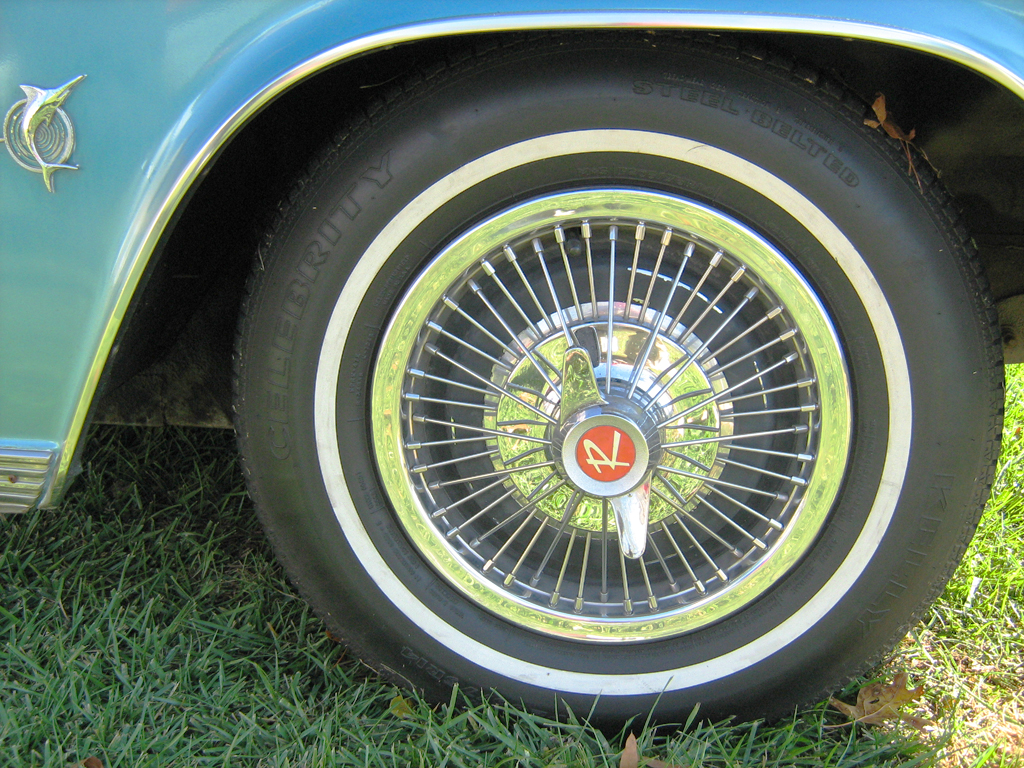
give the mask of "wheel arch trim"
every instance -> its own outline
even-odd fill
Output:
[[[762,13],[717,13],[697,11],[600,11],[592,12],[537,12],[435,20],[390,28],[348,40],[296,63],[236,106],[194,155],[153,178],[141,215],[126,234],[116,259],[115,281],[112,286],[110,307],[85,378],[80,386],[53,480],[37,499],[40,506],[54,506],[63,495],[73,463],[81,449],[81,436],[106,364],[137,287],[166,230],[190,190],[225,144],[263,108],[293,85],[327,67],[373,51],[408,42],[483,33],[613,29],[716,30],[743,32],[796,33],[855,39],[892,45],[938,56],[961,65],[1000,84],[1024,101],[1024,76],[989,55],[948,38],[879,23],[834,18]],[[168,142],[179,140],[185,132],[186,113],[160,148],[169,167],[177,154]],[[158,191],[162,181],[166,191]]]

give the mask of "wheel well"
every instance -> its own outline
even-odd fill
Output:
[[[444,58],[456,58],[470,46],[501,44],[502,35],[429,40],[385,49],[334,66],[308,78],[272,103],[240,130],[214,160],[177,213],[149,267],[115,344],[92,419],[104,423],[230,425],[232,354],[238,305],[264,233],[297,174],[350,116],[368,108],[383,93]],[[809,78],[821,75],[843,82],[864,99],[866,116],[877,92],[885,94],[891,118],[905,131],[916,130],[915,144],[939,171],[964,213],[997,301],[1024,294],[1024,270],[1019,269],[1024,252],[1024,104],[1015,95],[973,71],[934,56],[879,43],[806,35],[757,33],[728,36],[740,46],[768,50],[804,63]]]

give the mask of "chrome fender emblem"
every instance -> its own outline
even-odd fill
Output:
[[[20,85],[27,96],[13,105],[7,113],[3,125],[3,139],[12,158],[22,167],[32,172],[41,173],[47,190],[54,192],[52,174],[59,169],[76,170],[78,165],[66,164],[75,148],[75,135],[72,121],[62,106],[72,91],[86,76],[80,75],[61,86],[51,89],[44,89],[29,85]]]

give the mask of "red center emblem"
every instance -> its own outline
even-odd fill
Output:
[[[591,428],[581,437],[576,447],[576,462],[587,476],[597,481],[610,482],[623,478],[632,468],[635,462],[636,454],[634,443],[625,432],[615,426],[604,425]]]

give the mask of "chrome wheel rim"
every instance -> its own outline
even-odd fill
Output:
[[[656,192],[599,188],[548,196],[512,207],[466,231],[434,258],[397,304],[375,364],[371,424],[378,469],[392,508],[417,550],[449,583],[482,607],[522,627],[578,640],[637,641],[679,635],[728,615],[750,603],[792,568],[813,542],[834,502],[845,469],[851,425],[849,385],[842,352],[827,313],[810,286],[778,250],[743,224],[700,204]],[[610,507],[638,482],[650,484],[645,553],[634,560],[624,554]],[[563,414],[564,361],[567,349],[585,349],[604,407]],[[579,472],[590,463],[593,477],[620,464],[596,443],[600,427],[630,438],[636,453],[619,484],[591,483]]]

